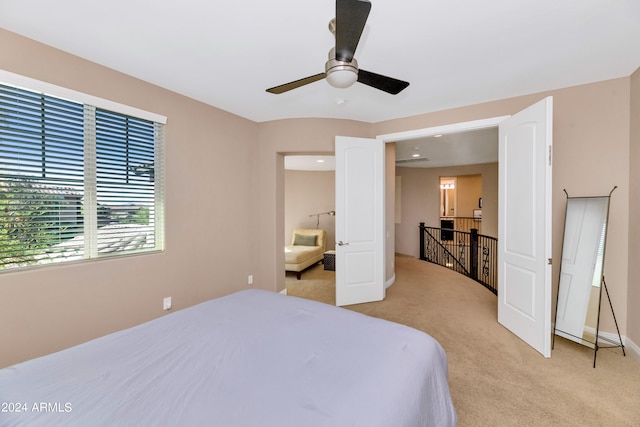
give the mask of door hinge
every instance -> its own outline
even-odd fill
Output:
[[[552,265],[552,258],[548,258],[548,265]]]
[[[549,166],[552,166],[552,146],[549,146],[548,149],[548,158]]]

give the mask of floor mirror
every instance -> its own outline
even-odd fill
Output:
[[[564,232],[554,329],[554,344],[556,335],[594,349],[594,360],[593,365],[595,369],[598,348],[609,347],[621,347],[624,355],[624,349],[613,309],[604,278],[604,265],[610,198],[616,187],[607,196],[595,197],[570,197],[565,190],[567,197]],[[607,297],[618,333],[619,343],[599,333],[601,305],[603,298],[603,288]]]

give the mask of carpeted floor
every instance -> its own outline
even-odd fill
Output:
[[[346,308],[413,327],[432,335],[442,344],[448,356],[450,389],[458,415],[460,427],[475,426],[640,426],[640,362],[628,354],[624,358],[620,349],[602,349],[598,351],[597,368],[593,369],[593,350],[557,337],[551,359],[544,358],[497,322],[497,301],[494,295],[477,283],[445,268],[399,254],[396,258],[396,281],[388,290],[384,301],[350,306]],[[302,273],[302,280],[296,280],[295,275],[287,276],[287,294],[335,304],[335,272],[325,271],[320,264]]]

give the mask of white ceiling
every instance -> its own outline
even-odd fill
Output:
[[[358,83],[347,89],[334,89],[323,80],[278,96],[264,92],[267,88],[322,72],[327,55],[335,40],[326,25],[334,15],[334,0],[253,0],[235,1],[189,0],[116,0],[99,2],[83,0],[0,0],[1,27],[258,122],[294,117],[330,117],[375,122],[564,87],[628,76],[640,66],[640,0],[402,0],[372,0],[371,12],[355,56],[361,68],[411,82],[409,87],[396,97]]]
[[[498,162],[498,127],[492,127],[473,131],[452,133],[439,136],[433,136],[396,142],[396,165],[403,167],[424,167],[428,168],[490,163]]]
[[[442,135],[419,138],[395,142],[396,150],[396,165],[402,167],[413,167],[428,168],[490,163],[498,162],[498,127],[493,127],[470,131],[450,133]],[[335,156],[305,155],[290,155],[285,157],[285,169],[290,170],[322,171],[335,170]]]

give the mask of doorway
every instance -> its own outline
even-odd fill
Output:
[[[319,155],[284,154],[284,238],[285,246],[293,244],[293,232],[297,229],[316,229],[323,230],[326,235],[324,242],[326,252],[335,249],[335,158],[332,152]],[[285,288],[288,294],[292,288],[295,296],[297,288],[303,287],[307,290],[313,288],[319,300],[329,303],[332,297],[335,305],[335,270],[325,269],[324,259],[307,267],[302,271],[298,281],[296,272],[290,271],[285,271]],[[324,289],[328,286],[334,289]]]
[[[440,177],[440,181],[439,185],[440,191],[440,217],[455,217],[457,212],[456,207],[456,197],[457,177]]]
[[[511,116],[378,136],[385,142],[405,141],[421,137],[438,135],[463,130],[482,129],[493,126],[499,126],[499,171],[498,210],[500,214],[498,242],[498,280],[500,288],[498,294],[498,321],[546,357],[550,357],[551,243],[551,162],[553,107],[552,97],[548,97]]]

